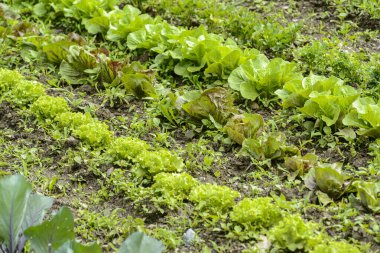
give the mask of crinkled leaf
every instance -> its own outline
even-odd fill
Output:
[[[237,115],[231,118],[226,124],[224,128],[228,135],[230,139],[234,140],[236,142],[241,145],[246,138],[255,138],[256,134],[264,125],[264,121],[261,115],[257,114],[244,114],[242,115]]]

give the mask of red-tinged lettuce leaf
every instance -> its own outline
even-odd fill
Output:
[[[65,243],[70,240],[74,240],[75,236],[74,229],[74,220],[73,216],[71,212],[68,208],[64,207],[59,210],[58,214],[55,214],[51,220],[46,221],[39,225],[35,226],[29,228],[24,232],[30,241],[32,249],[36,252],[43,253],[49,253],[53,252],[61,247]]]
[[[127,240],[122,244],[120,249],[117,253],[161,253],[165,248],[163,244],[159,241],[151,237],[145,235],[144,233],[140,232],[135,232],[127,238]]]
[[[236,115],[229,120],[226,124],[224,128],[228,135],[230,139],[234,140],[236,142],[241,145],[246,138],[254,138],[263,126],[264,125],[264,121],[261,115],[257,114],[243,114],[241,115]]]

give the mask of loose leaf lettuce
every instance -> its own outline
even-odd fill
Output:
[[[356,100],[352,105],[353,109],[349,112],[343,120],[343,124],[347,126],[352,126],[360,128],[358,134],[376,137],[380,137],[380,104],[375,102],[372,98],[368,97],[364,97]]]
[[[376,213],[380,212],[380,182],[371,182],[357,181],[353,184],[356,188],[358,193],[357,195],[363,205],[367,208],[371,210]]]
[[[236,115],[231,118],[226,124],[224,128],[230,138],[242,146],[243,141],[248,138],[255,138],[256,134],[262,129],[264,125],[264,121],[261,115],[257,114],[244,114],[240,115]]]

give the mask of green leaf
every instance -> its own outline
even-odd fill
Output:
[[[316,183],[319,189],[323,192],[329,194],[329,196],[333,197],[337,197],[341,195],[344,191],[343,187],[344,179],[343,175],[338,171],[337,171],[336,167],[340,167],[339,166],[338,164],[332,164],[334,165],[323,167],[319,167],[315,168],[315,175]]]
[[[376,213],[380,213],[380,196],[379,198],[380,190],[380,182],[373,182],[355,181],[353,185],[355,186],[358,192],[358,197],[363,205],[369,209]]]
[[[144,233],[140,232],[135,232],[127,238],[127,239],[122,245],[118,252],[119,253],[161,253],[165,248],[163,244],[159,241],[151,237],[145,235]]]
[[[67,241],[67,242],[63,244],[60,248],[55,251],[54,253],[100,253],[102,252],[100,247],[97,244],[83,245],[75,241]]]
[[[29,238],[31,245],[32,249],[36,252],[43,253],[49,253],[54,251],[58,249],[66,242],[74,239],[75,235],[74,230],[74,220],[73,216],[71,212],[67,207],[62,207],[58,213],[54,215],[52,219],[44,222],[40,225],[34,226],[29,228],[25,231],[25,235]]]
[[[0,179],[0,240],[7,246],[8,252],[12,252],[12,253],[16,251],[16,247],[20,238],[20,234],[22,231],[22,227],[25,217],[27,211],[28,201],[31,191],[31,185],[27,182],[23,176],[19,175],[14,175],[6,177]]]
[[[228,135],[230,139],[234,140],[236,142],[241,145],[246,138],[254,138],[259,130],[264,126],[264,121],[261,115],[257,114],[244,114],[242,115],[236,115],[229,120],[226,124],[224,128]]]

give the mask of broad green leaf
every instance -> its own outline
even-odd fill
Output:
[[[127,239],[121,246],[118,252],[119,253],[161,253],[165,248],[163,244],[159,241],[153,238],[148,236],[141,232],[135,232],[127,238]]]
[[[75,241],[67,241],[67,242],[63,244],[60,248],[55,251],[54,253],[100,253],[102,252],[100,247],[97,244],[83,245]]]
[[[25,235],[29,238],[31,245],[32,249],[36,252],[43,253],[50,253],[58,249],[66,242],[75,239],[74,226],[74,220],[73,216],[71,212],[67,207],[64,207],[59,210],[59,212],[53,216],[51,220],[48,220],[39,225],[28,228],[25,232]]]
[[[341,195],[344,191],[343,187],[344,179],[343,175],[339,172],[332,166],[328,166],[324,167],[319,167],[315,168],[315,175],[316,183],[319,189],[323,192],[329,194],[329,196],[333,197],[337,197]]]
[[[380,212],[380,196],[379,198],[380,190],[380,182],[371,182],[358,181],[354,182],[354,184],[358,192],[358,197],[363,205],[369,209],[376,213]]]
[[[8,252],[12,252],[12,253],[16,251],[16,247],[22,231],[22,227],[27,209],[29,197],[31,193],[31,186],[22,175],[14,175],[12,176],[8,176],[0,179],[0,241],[2,241],[7,248]]]

